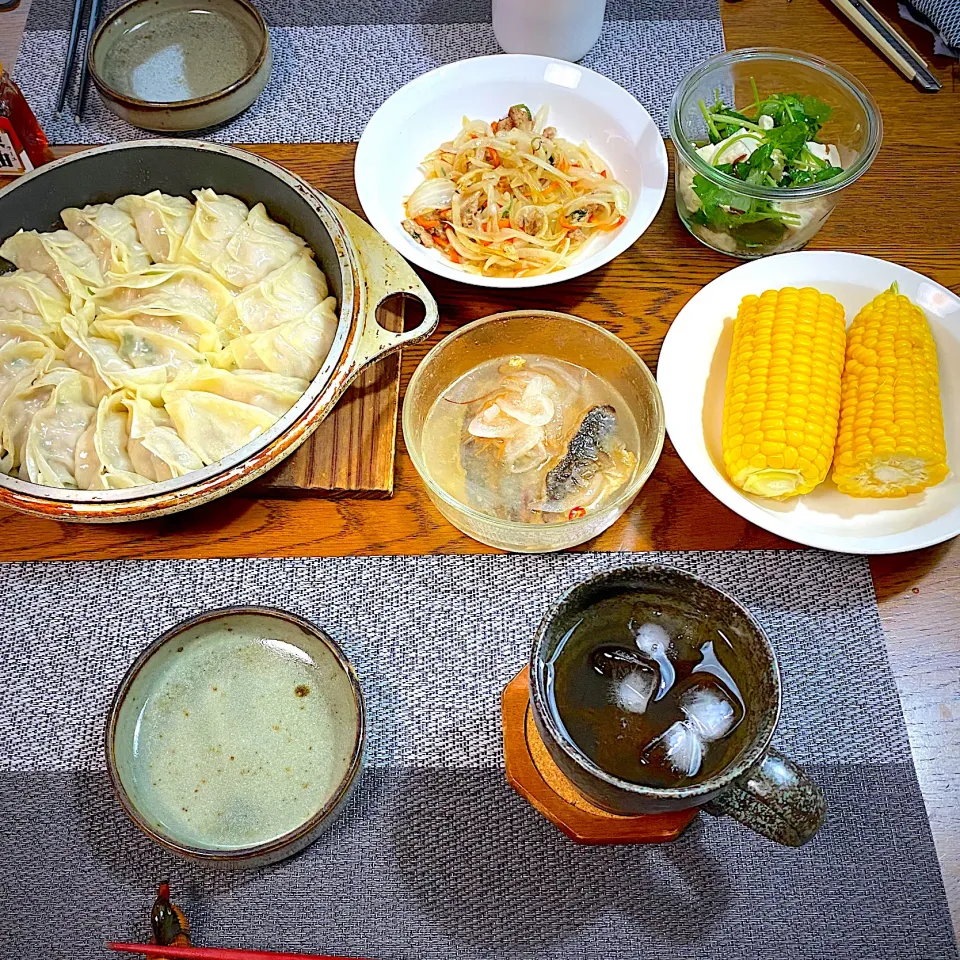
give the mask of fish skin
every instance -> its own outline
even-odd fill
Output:
[[[598,405],[589,409],[582,419],[563,457],[547,475],[545,486],[547,497],[551,500],[561,500],[586,485],[596,468],[600,453],[604,451],[604,443],[611,435],[616,425],[616,409],[610,405]]]

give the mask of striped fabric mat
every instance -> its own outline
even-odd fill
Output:
[[[490,0],[259,0],[258,5],[270,26],[275,62],[268,86],[250,109],[231,122],[206,134],[212,140],[233,143],[309,142],[356,142],[369,118],[387,97],[406,82],[447,62],[500,52],[491,25]],[[607,19],[599,42],[582,63],[606,75],[637,96],[666,134],[669,101],[682,76],[696,63],[724,49],[718,0],[607,0]],[[50,140],[57,144],[93,144],[150,136],[107,112],[91,84],[83,123],[77,124],[69,112],[56,119],[54,112],[57,84],[67,47],[73,0],[37,0],[31,7],[15,75]],[[103,15],[119,6],[122,0],[106,0]]]

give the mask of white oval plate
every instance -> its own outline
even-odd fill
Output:
[[[356,153],[355,178],[359,199],[370,222],[403,257],[438,275],[478,286],[523,288],[554,284],[592,271],[627,250],[647,229],[663,202],[668,176],[667,152],[657,126],[637,100],[612,81],[588,69],[568,62],[527,55],[499,55],[462,60],[424,74],[398,90],[378,109],[365,128]],[[549,105],[548,125],[556,126],[559,136],[578,143],[584,140],[609,164],[614,176],[630,190],[631,204],[623,227],[592,239],[571,266],[547,275],[523,278],[484,277],[472,274],[415,242],[401,227],[405,200],[422,180],[418,168],[423,159],[445,141],[452,140],[461,127],[462,118],[496,120],[515,103],[526,103],[535,111],[543,104]]]
[[[806,545],[846,553],[883,554],[902,552],[937,544],[960,534],[960,345],[960,299],[944,287],[903,266],[867,256],[835,252],[794,252],[762,259],[739,266],[709,283],[684,306],[667,333],[659,360],[657,377],[665,408],[667,432],[683,462],[712,495],[741,516],[770,532]],[[950,475],[936,487],[901,499],[860,499],[841,494],[829,478],[812,493],[781,502],[745,494],[730,484],[722,467],[721,435],[725,382],[734,318],[743,295],[786,286],[811,286],[833,295],[844,305],[848,326],[861,307],[896,281],[902,292],[924,309],[936,341]]]

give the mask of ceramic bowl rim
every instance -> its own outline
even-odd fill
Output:
[[[249,0],[225,0],[242,8],[253,18],[260,41],[260,47],[253,61],[238,79],[225,87],[199,97],[167,102],[145,100],[122,93],[109,84],[96,67],[96,51],[107,29],[133,8],[148,3],[153,0],[129,0],[98,24],[89,47],[91,54],[88,59],[89,72],[99,91],[113,100],[131,108],[148,111],[179,111],[210,104],[226,98],[244,87],[257,76],[270,51],[269,29],[261,13]]]
[[[406,388],[401,415],[401,422],[405,446],[416,471],[425,487],[444,502],[472,520],[497,526],[501,529],[520,530],[530,525],[521,521],[500,519],[481,512],[452,496],[432,479],[417,445],[410,443],[414,428],[409,422],[410,398],[428,366],[436,360],[446,346],[454,340],[488,323],[522,318],[549,317],[593,328],[603,334],[611,344],[622,350],[641,369],[645,382],[653,388],[650,395],[658,421],[657,438],[648,461],[618,497],[603,508],[604,514],[629,505],[646,483],[659,461],[666,435],[666,420],[665,409],[656,379],[643,359],[623,340],[600,325],[568,313],[546,309],[525,308],[500,312],[483,317],[457,328],[434,345],[417,366]],[[588,513],[584,516],[564,521],[562,525],[565,529],[587,528],[596,521],[597,514]]]
[[[576,765],[595,778],[626,793],[649,800],[687,800],[701,798],[704,803],[713,795],[725,789],[759,761],[768,750],[779,721],[782,705],[782,684],[776,652],[766,632],[748,609],[726,591],[706,579],[670,564],[641,562],[601,571],[572,585],[545,613],[536,631],[530,655],[530,693],[532,706],[538,720],[544,725],[554,742]],[[737,609],[754,628],[763,641],[769,656],[768,672],[772,679],[776,703],[766,722],[761,719],[759,734],[739,758],[703,782],[680,787],[665,788],[651,787],[627,781],[605,771],[577,746],[568,733],[557,722],[547,707],[538,664],[548,639],[551,624],[579,592],[609,579],[635,580],[646,574],[665,572],[713,591]]]
[[[142,651],[127,670],[114,693],[108,712],[104,740],[107,769],[112,788],[126,815],[143,834],[169,851],[194,860],[210,863],[243,864],[290,848],[290,854],[299,849],[298,842],[307,838],[335,813],[348,793],[362,766],[366,737],[366,707],[361,687],[353,665],[338,643],[324,630],[305,618],[280,608],[264,605],[236,605],[217,608],[202,612],[179,622],[165,631]],[[356,737],[348,768],[336,789],[322,807],[307,820],[277,838],[247,847],[225,850],[197,847],[182,843],[156,830],[147,822],[131,799],[119,775],[115,753],[116,730],[120,712],[134,682],[151,658],[163,647],[192,628],[224,618],[247,615],[271,617],[293,624],[323,643],[334,657],[350,684],[356,709]]]

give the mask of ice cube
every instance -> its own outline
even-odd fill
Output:
[[[638,649],[649,656],[653,656],[658,649],[664,651],[670,647],[671,639],[669,634],[663,627],[658,624],[650,622],[642,624],[635,631],[635,642]]]
[[[677,721],[652,741],[643,752],[643,758],[647,761],[652,761],[667,765],[675,772],[686,777],[694,777],[702,765],[704,745],[698,733],[688,721]]]
[[[657,671],[645,665],[630,672],[617,681],[614,694],[616,704],[625,711],[632,713],[641,714],[645,712],[654,691],[658,685]]]
[[[659,684],[654,700],[660,700],[671,688],[675,680],[675,671],[668,654],[671,647],[671,639],[669,634],[661,625],[651,622],[633,628],[635,642],[639,651],[656,663],[659,671]]]
[[[646,665],[643,657],[630,649],[614,645],[605,645],[597,648],[593,653],[591,659],[592,665],[595,671],[602,676],[612,679],[620,679],[632,671]]]
[[[704,742],[708,743],[721,739],[731,731],[738,721],[738,706],[728,697],[719,684],[708,677],[704,677],[684,691],[680,698],[679,705],[688,722]]]

